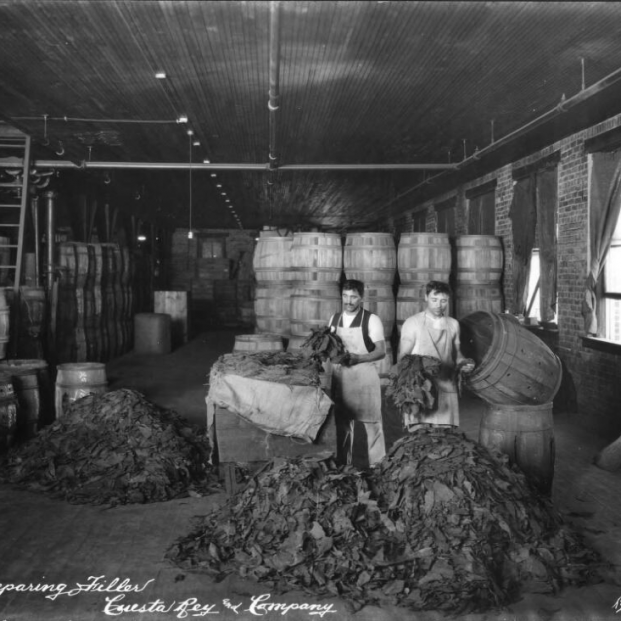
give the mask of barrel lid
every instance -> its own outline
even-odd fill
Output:
[[[17,375],[30,373],[34,370],[47,369],[48,365],[46,361],[41,359],[12,359],[8,360],[0,361],[0,372],[10,375]]]

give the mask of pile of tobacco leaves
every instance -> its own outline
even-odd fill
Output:
[[[310,357],[301,352],[269,352],[236,352],[222,355],[212,366],[210,373],[211,377],[219,374],[236,375],[259,380],[292,385],[309,386],[319,386],[321,382],[319,375],[323,370],[320,361]]]
[[[335,330],[330,325],[312,330],[310,336],[302,343],[302,347],[311,351],[310,356],[322,362],[328,360],[334,363],[346,365],[350,354],[346,350],[341,338],[337,335]]]
[[[34,491],[46,492],[74,503],[105,504],[148,503],[191,495],[203,495],[217,491],[217,478],[207,464],[209,445],[207,437],[173,411],[163,409],[151,403],[138,391],[121,389],[98,395],[90,395],[76,401],[66,408],[61,419],[40,431],[32,440],[9,451],[0,467],[0,480]]]
[[[422,421],[425,413],[433,407],[436,399],[436,391],[432,378],[439,374],[441,361],[435,357],[415,355],[405,355],[398,363],[394,372],[389,374],[389,384],[386,389],[386,394],[391,397],[395,405],[402,412],[404,428],[408,429],[410,425],[415,424]]]
[[[455,614],[479,612],[509,604],[525,592],[551,593],[565,586],[600,581],[601,560],[557,515],[548,500],[537,495],[519,472],[509,467],[507,462],[453,429],[425,426],[396,442],[379,466],[363,473],[351,468],[336,468],[330,459],[274,460],[269,467],[256,475],[228,504],[207,516],[192,533],[178,541],[166,554],[177,566],[206,572],[218,580],[232,572],[264,582],[270,589],[278,591],[302,589],[317,595],[341,595],[354,610],[368,604],[391,604],[417,610],[441,610]]]

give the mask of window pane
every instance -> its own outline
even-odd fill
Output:
[[[617,246],[612,246],[609,250],[604,268],[605,280],[605,287],[606,293],[616,293],[621,294],[621,245]]]
[[[617,342],[621,342],[621,300],[611,299],[607,298],[605,302],[606,328],[606,338]]]
[[[539,249],[533,249],[531,257],[531,261],[528,286],[527,304],[530,304],[536,287],[539,281],[540,275],[540,264]],[[537,292],[529,314],[528,312],[529,317],[541,318],[540,309],[540,299],[539,288],[537,288]]]

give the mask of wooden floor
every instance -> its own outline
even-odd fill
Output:
[[[263,595],[263,603],[324,606],[322,619],[375,621],[444,619],[441,613],[416,614],[402,609],[367,607],[353,615],[339,598],[320,600],[304,593],[272,594],[259,584],[231,576],[217,585],[204,575],[181,571],[164,560],[165,551],[177,538],[190,532],[194,516],[203,515],[227,500],[224,492],[205,498],[190,498],[162,503],[105,508],[70,504],[0,485],[0,621],[96,621],[115,618],[127,621],[205,618],[228,619],[317,619],[309,610],[267,611],[252,599]],[[590,621],[619,618],[613,606],[621,594],[621,472],[609,473],[592,466],[593,455],[607,442],[574,426],[565,415],[555,415],[557,454],[553,498],[555,505],[584,530],[588,538],[615,566],[605,584],[567,590],[555,597],[532,595],[505,610],[466,617],[474,621],[493,620]],[[170,355],[157,357],[127,355],[108,366],[111,387],[129,386],[143,390],[150,399],[198,421],[204,420],[204,385],[209,368],[217,356],[232,349],[233,334],[204,334]],[[462,430],[476,438],[483,405],[473,398],[462,400]],[[48,585],[52,592],[23,591],[29,586]]]

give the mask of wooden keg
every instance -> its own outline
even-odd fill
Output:
[[[59,245],[59,261],[60,275],[59,282],[61,287],[74,288],[81,288],[87,285],[93,277],[92,253],[88,244],[76,242],[64,242]]]
[[[504,301],[502,289],[499,284],[456,284],[454,294],[455,315],[458,320],[478,310],[500,313],[504,310]]]
[[[10,337],[10,305],[7,297],[5,288],[0,288],[0,359],[4,359],[7,354],[7,348]]]
[[[502,275],[504,260],[503,246],[499,237],[488,235],[463,235],[455,237],[455,281],[457,285],[498,284]]]
[[[104,394],[107,390],[107,380],[105,364],[97,362],[78,362],[58,365],[55,389],[55,403],[56,419],[62,418],[69,404],[91,394]]]
[[[471,391],[489,403],[501,405],[511,405],[545,404],[552,401],[560,385],[562,377],[562,369],[560,361],[541,339],[520,325],[512,315],[482,311],[478,311],[461,319],[461,344],[463,355],[475,361],[476,367],[473,373],[467,377],[466,384]]]
[[[327,325],[330,318],[334,313],[340,312],[342,306],[340,290],[337,282],[295,282],[291,293],[290,330],[292,335],[307,336],[311,330],[321,328]]]
[[[10,237],[0,236],[0,286],[7,286],[9,283],[10,268],[11,262],[11,250],[10,245],[13,243]]]
[[[162,313],[137,313],[134,318],[135,327],[134,330],[134,352],[137,354],[166,354],[171,352],[171,319],[170,315]]]
[[[341,279],[343,259],[343,249],[340,235],[332,233],[306,232],[304,233],[295,233],[291,247],[291,280],[322,283],[338,283]]]
[[[345,240],[343,255],[343,268],[346,278],[361,280],[366,286],[372,283],[385,283],[389,285],[393,284],[397,266],[397,253],[393,235],[389,233],[381,233],[361,232],[359,233],[348,233]]]
[[[19,437],[23,439],[29,439],[35,436],[43,421],[50,418],[46,411],[50,405],[46,398],[50,396],[46,393],[49,383],[47,372],[48,366],[46,360],[32,359],[13,359],[0,362],[0,374],[10,376],[19,405],[19,413],[17,423],[17,432]]]
[[[452,253],[448,235],[441,233],[411,233],[401,233],[397,251],[397,264],[400,282],[404,284],[413,283],[426,283],[432,280],[448,282],[451,271]]]
[[[367,287],[365,282],[364,297],[364,308],[377,315],[378,315],[383,325],[385,337],[388,341],[390,339],[395,325],[396,313],[396,305],[392,285],[387,284],[383,285],[372,281]]]
[[[255,291],[254,309],[256,328],[258,332],[267,333],[288,334],[290,330],[290,315],[291,297],[292,291],[291,284],[287,282],[279,283],[275,281],[269,282],[258,282]]]
[[[304,343],[310,335],[310,330],[309,333],[303,336],[299,335],[289,335],[287,338],[287,345],[286,350],[289,352],[303,352],[312,353],[311,349],[307,347],[303,347]]]
[[[243,352],[247,353],[284,351],[282,336],[275,334],[254,334],[252,335],[236,335],[234,347],[233,351],[238,353]]]
[[[14,444],[17,432],[18,418],[19,407],[10,375],[2,373],[0,376],[0,452],[6,451]]]
[[[539,492],[549,495],[552,490],[555,456],[555,443],[553,427],[553,403],[525,405],[509,405],[499,404],[487,406],[480,424],[479,442],[488,448],[497,450],[507,455],[510,461],[518,466],[524,473],[529,481]]]
[[[293,236],[282,236],[276,231],[261,231],[259,238],[254,250],[253,257],[253,267],[257,283],[280,283],[284,281],[291,280],[291,249],[293,241]]]
[[[20,332],[28,335],[34,338],[40,337],[46,313],[46,295],[44,287],[31,287],[23,286],[19,288],[20,306]]]

